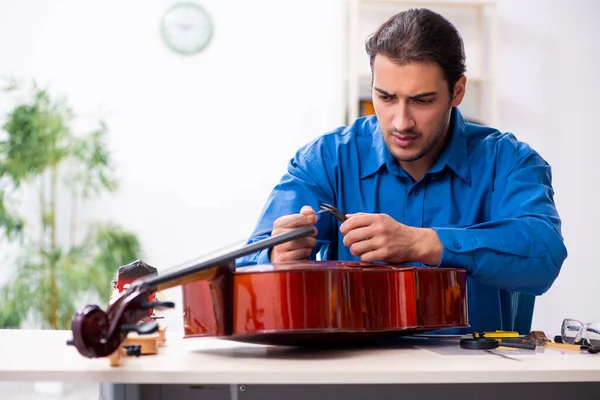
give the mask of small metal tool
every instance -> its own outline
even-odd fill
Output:
[[[329,212],[337,219],[341,222],[343,222],[347,220],[348,219],[340,210],[333,206],[329,204],[319,201],[319,206],[321,211],[325,211]]]

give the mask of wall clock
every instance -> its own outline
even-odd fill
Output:
[[[170,49],[180,54],[189,55],[197,53],[201,51],[210,43],[213,33],[213,25],[211,17],[201,5],[191,2],[179,2],[170,7],[165,13],[161,22],[161,35],[164,41]]]

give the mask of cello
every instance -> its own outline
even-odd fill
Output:
[[[296,346],[317,346],[337,344],[352,344],[440,329],[468,327],[466,287],[466,271],[458,268],[432,268],[336,261],[301,261],[249,266],[236,268],[236,259],[283,243],[313,235],[314,228],[305,226],[272,236],[207,260],[187,263],[162,274],[144,277],[132,282],[119,296],[111,300],[105,312],[97,305],[89,305],[74,314],[71,325],[73,337],[68,343],[75,346],[82,355],[89,358],[107,357],[117,350],[131,331],[141,335],[156,333],[157,322],[147,320],[148,310],[174,308],[174,303],[151,299],[156,292],[179,286],[183,290],[184,338],[209,337],[260,344]]]

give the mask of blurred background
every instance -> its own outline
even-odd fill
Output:
[[[600,3],[594,0],[474,0],[452,1],[307,0],[295,3],[273,0],[193,0],[190,4],[173,0],[140,1],[0,0],[0,74],[3,90],[0,94],[0,239],[1,327],[66,329],[73,311],[89,301],[107,303],[117,266],[138,258],[162,271],[246,238],[252,230],[265,199],[299,146],[361,115],[371,114],[368,59],[363,47],[367,35],[394,14],[406,8],[424,6],[438,11],[458,26],[467,47],[467,96],[461,109],[467,117],[512,133],[533,146],[552,165],[555,197],[569,254],[560,276],[550,291],[537,299],[532,329],[558,334],[563,317],[600,322],[595,291],[600,275],[595,260],[598,191],[594,190],[600,168],[595,165],[598,141],[595,110],[600,89],[598,44]],[[180,287],[163,293],[177,304],[177,309],[163,313],[169,331],[182,332]]]

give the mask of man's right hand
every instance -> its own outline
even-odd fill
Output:
[[[287,242],[273,247],[270,256],[270,261],[273,263],[288,261],[306,260],[310,255],[316,243],[317,230],[315,226],[313,235],[292,241]],[[285,215],[279,218],[274,222],[271,236],[273,236],[286,232],[298,227],[305,226],[310,226],[316,224],[318,218],[313,209],[309,206],[305,206],[301,209],[300,214]],[[300,219],[300,215],[305,216]]]

